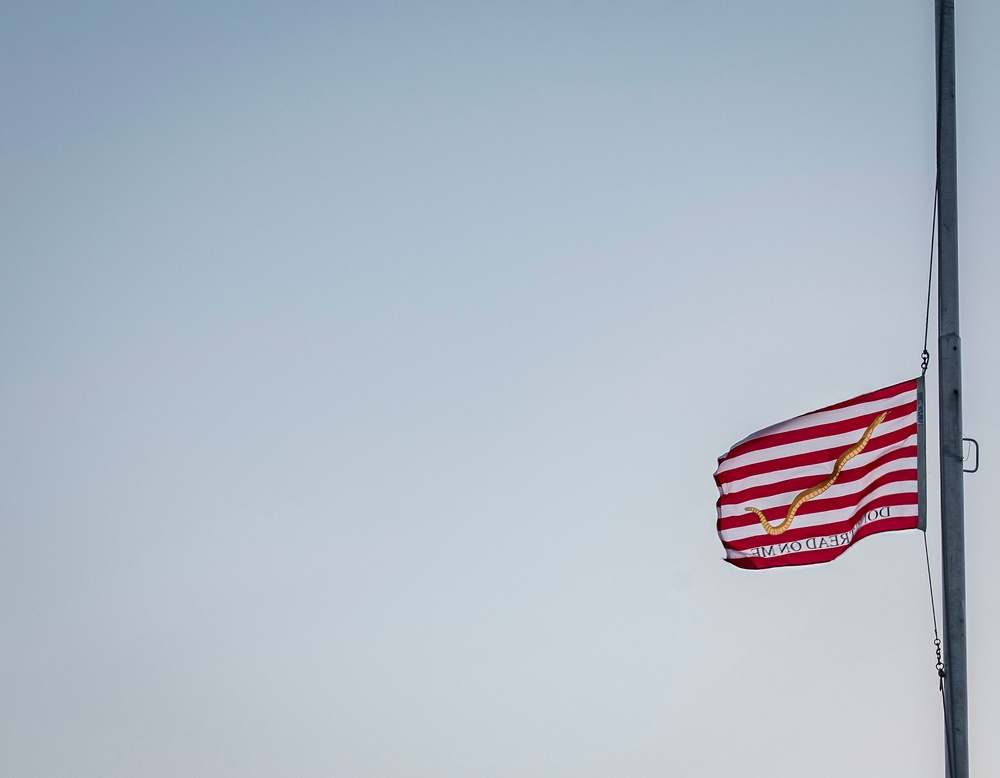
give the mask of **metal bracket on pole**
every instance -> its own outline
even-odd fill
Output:
[[[963,443],[970,443],[974,449],[975,455],[975,466],[971,469],[963,468],[963,473],[974,473],[978,471],[979,467],[979,443],[974,438],[963,438]],[[969,454],[963,456],[963,462],[967,461],[972,453],[971,448]]]

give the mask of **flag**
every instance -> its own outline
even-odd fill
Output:
[[[924,528],[924,394],[922,377],[878,390],[780,423],[749,435],[720,457],[715,479],[719,489],[717,528],[729,563],[751,569],[819,563],[834,559],[863,537],[885,531]]]

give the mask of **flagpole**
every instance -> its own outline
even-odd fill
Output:
[[[937,83],[937,129],[939,304],[938,314],[940,469],[942,529],[942,569],[944,592],[945,727],[949,778],[969,778],[965,579],[961,349],[959,330],[959,283],[958,262],[954,0],[935,0]]]

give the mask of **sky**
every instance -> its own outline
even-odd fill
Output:
[[[0,9],[0,712],[0,771],[9,776],[597,777],[694,776],[942,776],[943,734],[923,540],[918,531],[874,535],[826,566],[753,572],[726,565],[715,529],[716,459],[751,431],[920,373],[934,183],[933,3],[929,2],[475,3],[41,2]],[[957,6],[959,208],[965,432],[982,443],[981,471],[966,478],[971,770],[1000,773],[1000,581],[993,567],[997,418],[1000,208],[1000,6],[969,0]],[[936,469],[931,470],[929,542],[939,601]],[[932,316],[928,397],[936,414],[936,346]]]

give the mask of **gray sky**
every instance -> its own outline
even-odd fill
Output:
[[[9,776],[538,776],[941,776],[942,731],[922,543],[918,532],[872,536],[828,566],[748,573],[725,565],[715,530],[715,458],[752,430],[919,373],[934,176],[933,3],[928,2],[708,3],[22,3],[0,10],[0,464],[0,771]],[[1000,5],[970,0],[957,8],[960,211],[966,432],[983,443],[982,471],[966,480],[972,770],[1000,774],[999,582],[989,550],[1000,542],[991,499],[1000,422],[991,404],[999,370],[1000,206]],[[929,538],[936,559],[939,537],[934,496]]]

